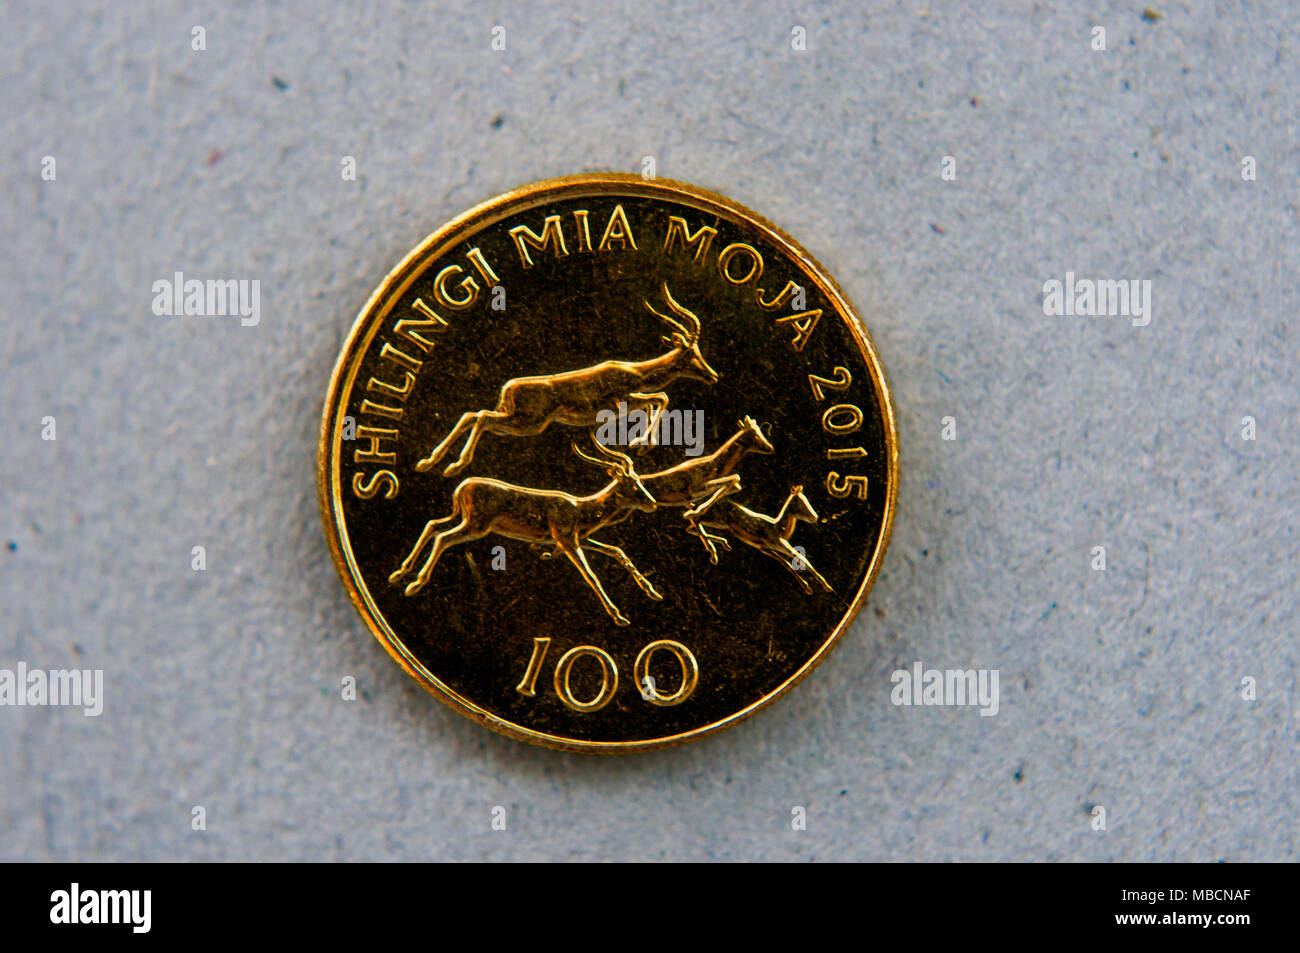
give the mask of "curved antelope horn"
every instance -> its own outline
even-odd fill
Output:
[[[607,462],[617,466],[622,474],[627,475],[634,473],[634,465],[630,456],[619,451],[616,451],[602,445],[601,448],[602,453],[606,456]]]
[[[642,303],[649,312],[679,333],[685,337],[689,338],[691,333],[687,328],[672,318],[658,311],[647,301]]]
[[[598,457],[592,456],[584,452],[575,440],[570,442],[573,450],[580,458],[604,468],[614,466],[621,472],[626,474],[632,471],[632,459],[621,452],[611,450],[598,442],[593,431],[592,438],[595,445],[602,456]]]
[[[608,466],[608,461],[593,456],[583,451],[576,441],[571,441],[571,447],[575,454],[587,461],[602,466]]]
[[[666,280],[661,287],[667,303],[674,313],[688,322],[694,329],[689,333],[692,339],[698,337],[701,329],[700,319],[692,312],[678,303],[671,295]]]

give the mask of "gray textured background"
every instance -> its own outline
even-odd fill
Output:
[[[29,3],[7,8],[0,48],[3,178],[0,494],[0,666],[104,668],[108,702],[98,720],[64,709],[0,708],[0,859],[1285,859],[1297,856],[1296,441],[1296,6],[1163,2],[1153,23],[1133,4],[981,4],[677,5],[582,0],[556,9],[388,4],[209,7]],[[470,205],[528,180],[591,169],[637,170],[648,153],[663,174],[722,191],[779,223],[820,258],[864,313],[894,388],[904,469],[894,538],[868,608],[826,663],[784,700],[731,731],[676,750],[615,760],[560,754],[495,736],[435,703],[381,651],[350,607],[327,554],[313,493],[315,436],[329,371],[356,311],[386,271],[425,234]],[[919,658],[928,666],[1000,669],[1001,713],[892,707],[888,673]],[[153,316],[151,283],[173,273],[261,279],[263,322]],[[1041,284],[1064,274],[1153,280],[1153,323],[1042,315]],[[350,673],[365,695],[346,704],[336,687]],[[1108,546],[1108,572],[1089,571],[1091,546]],[[1108,831],[1090,830],[1090,805],[1107,807]],[[490,831],[491,806],[507,807],[509,830]],[[1259,420],[1255,444],[1237,436],[1244,414]],[[1108,28],[1108,51],[1090,50],[1091,26]],[[191,806],[207,808],[208,831],[190,831]],[[791,51],[791,26],[807,27],[808,51]],[[488,48],[494,24],[507,27],[507,52]],[[192,546],[206,546],[208,571],[190,571]],[[358,181],[340,179],[341,156],[357,157]],[[942,155],[957,157],[957,181],[939,179]],[[1258,181],[1240,179],[1244,154],[1258,158]],[[1258,679],[1258,701],[1238,697],[1244,675]],[[206,27],[207,52],[189,49],[193,25]],[[807,831],[790,829],[793,805],[808,808]],[[940,440],[942,416],[957,418],[958,440]],[[57,442],[40,440],[44,415],[57,417]],[[57,158],[57,181],[40,180],[42,156]]]

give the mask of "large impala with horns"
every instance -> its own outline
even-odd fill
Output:
[[[469,432],[458,458],[443,470],[446,476],[458,475],[472,460],[476,445],[484,431],[500,435],[527,436],[539,434],[553,423],[589,428],[597,425],[602,411],[617,412],[622,401],[628,410],[652,408],[647,434],[656,435],[659,418],[668,406],[668,395],[662,389],[681,377],[713,384],[719,377],[699,349],[700,319],[672,298],[666,282],[661,286],[665,302],[676,318],[659,312],[646,300],[645,307],[672,330],[661,339],[671,349],[655,358],[636,362],[612,360],[581,369],[556,374],[512,379],[502,386],[495,409],[466,412],[427,457],[415,463],[415,470],[425,472],[438,463],[464,433]]]
[[[636,473],[631,457],[597,444],[598,457],[586,453],[574,442],[571,447],[579,457],[604,469],[612,481],[596,493],[579,498],[559,491],[521,487],[486,478],[473,477],[463,480],[453,492],[453,511],[449,516],[428,521],[406,560],[389,577],[390,583],[398,583],[409,576],[426,546],[433,542],[428,557],[404,590],[411,597],[425,586],[441,555],[449,548],[493,534],[530,543],[567,556],[619,627],[631,624],[609,597],[588,563],[585,550],[589,549],[614,559],[630,573],[647,596],[658,601],[662,596],[620,547],[591,538],[597,530],[622,522],[633,511],[652,512],[657,505]]]

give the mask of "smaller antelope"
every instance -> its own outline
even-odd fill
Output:
[[[643,481],[661,507],[694,506],[684,514],[688,519],[703,511],[723,497],[741,490],[740,477],[734,473],[746,453],[773,454],[774,448],[751,416],[746,416],[736,423],[740,429],[712,454],[695,459],[689,459],[668,469],[643,476]]]
[[[603,458],[588,455],[574,442],[571,447],[578,456],[605,469],[612,481],[598,492],[581,498],[557,491],[521,487],[488,478],[473,477],[462,481],[453,492],[453,514],[427,523],[410,554],[388,580],[395,585],[409,573],[429,540],[433,540],[432,550],[416,576],[404,589],[408,597],[422,590],[438,560],[448,548],[492,534],[549,547],[555,547],[569,558],[618,626],[631,624],[609,598],[587,562],[583,547],[589,547],[618,561],[632,575],[645,594],[658,601],[663,598],[620,547],[590,538],[596,530],[622,521],[633,511],[651,512],[657,507],[627,455],[597,445]],[[438,533],[437,526],[459,522]]]
[[[803,575],[804,570],[811,573],[828,593],[833,590],[829,583],[818,573],[805,556],[801,555],[789,542],[798,522],[803,520],[816,524],[819,518],[800,486],[794,486],[775,518],[748,509],[732,500],[727,500],[725,512],[717,516],[700,512],[686,517],[691,527],[686,531],[702,539],[714,565],[718,562],[716,546],[720,544],[729,551],[731,547],[726,538],[709,532],[713,530],[729,532],[742,542],[777,560],[790,570],[807,594],[811,594],[812,588]]]

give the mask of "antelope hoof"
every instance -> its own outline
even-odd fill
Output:
[[[459,460],[447,466],[443,471],[443,475],[447,477],[451,477],[455,476],[464,470],[468,464],[468,460],[463,462]]]
[[[662,601],[663,597],[653,586],[648,584],[646,590],[646,594],[652,599],[656,601]]]
[[[418,472],[426,472],[432,468],[436,462],[435,457],[431,456],[420,460],[414,465],[414,469]]]
[[[620,613],[615,614],[614,620],[617,625],[621,627],[626,627],[631,625],[630,621],[625,617]]]
[[[405,576],[408,570],[402,567],[400,567],[388,577],[389,584],[396,584]]]
[[[425,585],[425,581],[417,578],[406,586],[404,591],[406,596],[412,596],[419,592]]]

